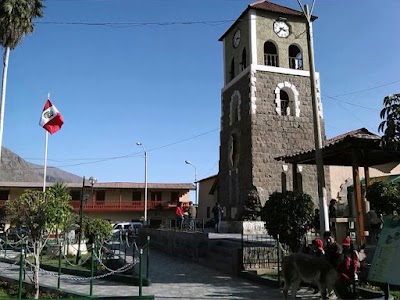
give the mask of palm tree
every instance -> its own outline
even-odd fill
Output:
[[[43,10],[44,6],[41,0],[1,0],[0,7],[0,45],[4,48],[3,61],[3,67],[0,112],[0,167],[1,165],[1,154],[3,135],[4,113],[5,107],[6,85],[8,69],[8,64],[10,51],[16,48],[26,34],[33,32],[34,28],[33,19],[38,18],[43,16]]]

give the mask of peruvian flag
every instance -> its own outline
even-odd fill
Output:
[[[43,109],[39,123],[39,125],[49,132],[51,135],[59,130],[60,130],[64,122],[63,118],[59,111],[57,109],[51,102],[50,100],[47,100]]]

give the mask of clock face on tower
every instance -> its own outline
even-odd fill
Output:
[[[240,43],[241,35],[239,28],[238,31],[237,29],[233,36],[233,47],[236,48],[238,47]]]
[[[279,20],[274,22],[273,28],[274,32],[278,35],[276,36],[284,38],[288,36],[289,36],[290,32],[290,28],[288,24],[284,21],[281,21]]]

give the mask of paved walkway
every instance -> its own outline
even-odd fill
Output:
[[[284,299],[280,289],[272,288],[237,277],[230,276],[214,270],[186,260],[169,256],[161,252],[151,249],[149,277],[152,283],[149,287],[143,287],[143,295],[155,295],[155,299],[166,299],[170,300],[179,299],[258,299]],[[109,281],[102,279],[94,280],[93,294],[96,296],[126,296],[139,294],[139,287]],[[61,284],[61,289],[66,291],[85,295],[89,295],[89,280],[82,281],[79,277],[66,275],[67,279],[62,277]],[[19,266],[11,266],[5,263],[0,263],[0,275],[18,279]],[[53,275],[41,273],[40,281],[44,286],[57,287],[57,277]],[[300,290],[298,295],[308,299],[319,299],[318,295],[313,295],[310,291]]]

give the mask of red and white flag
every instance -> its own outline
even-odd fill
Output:
[[[51,102],[50,100],[47,100],[43,109],[39,123],[39,125],[49,132],[51,135],[59,130],[60,130],[64,122],[63,118],[59,111],[57,109]]]

